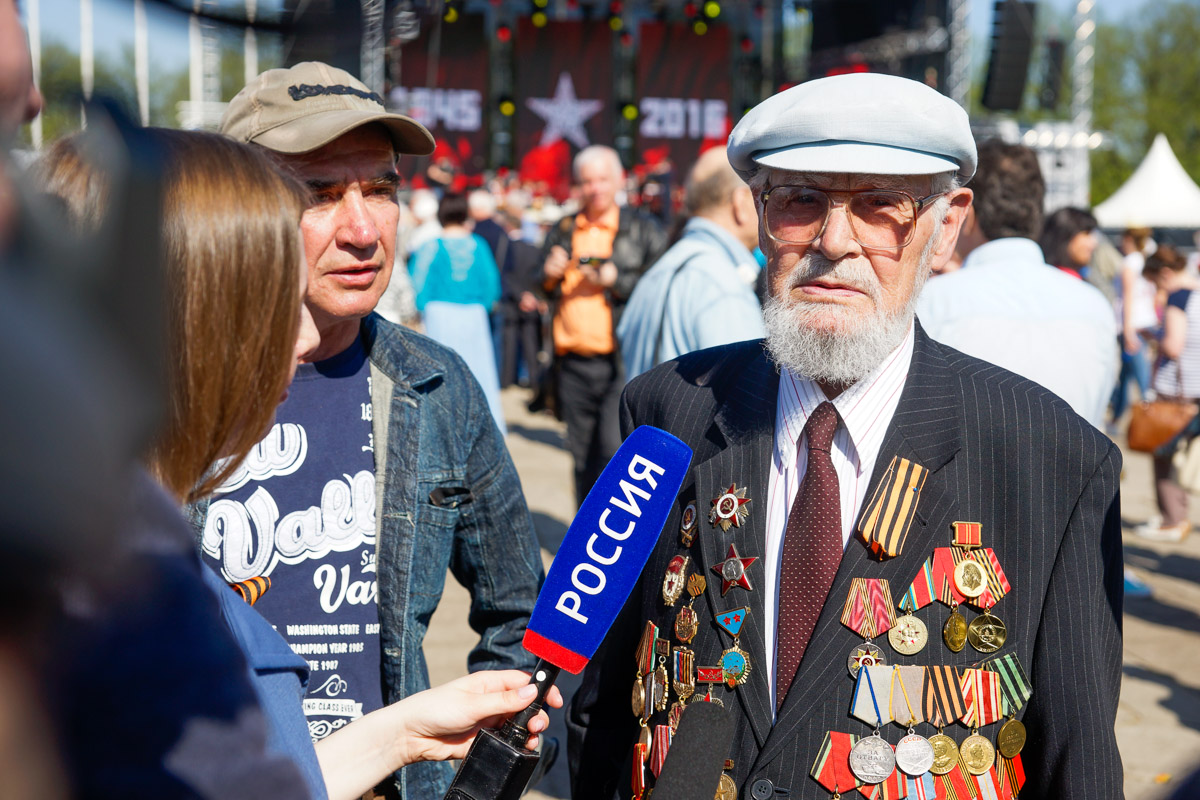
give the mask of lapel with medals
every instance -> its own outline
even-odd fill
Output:
[[[903,549],[897,556],[880,560],[863,541],[859,529],[861,509],[826,602],[793,683],[750,773],[771,761],[787,750],[799,751],[799,762],[810,761],[820,744],[822,732],[813,737],[804,731],[804,722],[843,729],[849,725],[848,704],[839,701],[854,684],[847,672],[847,656],[862,639],[841,624],[840,616],[853,577],[884,578],[890,583],[894,603],[898,601],[934,545],[944,539],[957,508],[957,490],[953,459],[960,448],[961,414],[955,400],[960,392],[942,358],[932,351],[928,337],[916,322],[913,359],[903,393],[880,449],[864,504],[868,504],[894,457],[905,458],[928,471]],[[769,725],[770,707],[764,706],[757,710]],[[769,464],[772,442],[768,442],[763,464]],[[825,707],[837,697],[838,709]],[[795,775],[796,783],[808,777]]]

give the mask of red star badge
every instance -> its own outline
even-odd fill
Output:
[[[711,567],[712,571],[722,578],[722,596],[724,596],[732,586],[736,585],[747,590],[752,590],[746,574],[746,568],[756,561],[758,557],[741,558],[735,545],[731,543],[726,560]]]

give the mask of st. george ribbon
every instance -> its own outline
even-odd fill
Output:
[[[521,795],[540,756],[525,749],[528,722],[539,712],[561,668],[578,675],[595,653],[633,589],[657,541],[690,465],[692,450],[678,438],[651,426],[640,426],[628,436],[587,495],[556,554],[533,611],[522,644],[539,659],[530,681],[539,687],[534,703],[507,721],[500,730],[482,729],[461,765],[444,800],[514,800]]]

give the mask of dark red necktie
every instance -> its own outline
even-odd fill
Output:
[[[776,693],[777,710],[782,707],[833,583],[843,552],[839,483],[830,452],[839,417],[832,403],[825,401],[815,409],[804,427],[808,450],[806,473],[798,490],[787,520],[781,562],[777,630]]]

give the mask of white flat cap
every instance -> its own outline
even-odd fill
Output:
[[[751,109],[735,127],[728,138],[728,160],[744,180],[761,167],[793,171],[894,175],[924,175],[955,171],[963,185],[973,176],[977,165],[977,154],[966,111],[954,101],[923,83],[890,75],[863,73],[828,77],[803,83],[770,97]]]

